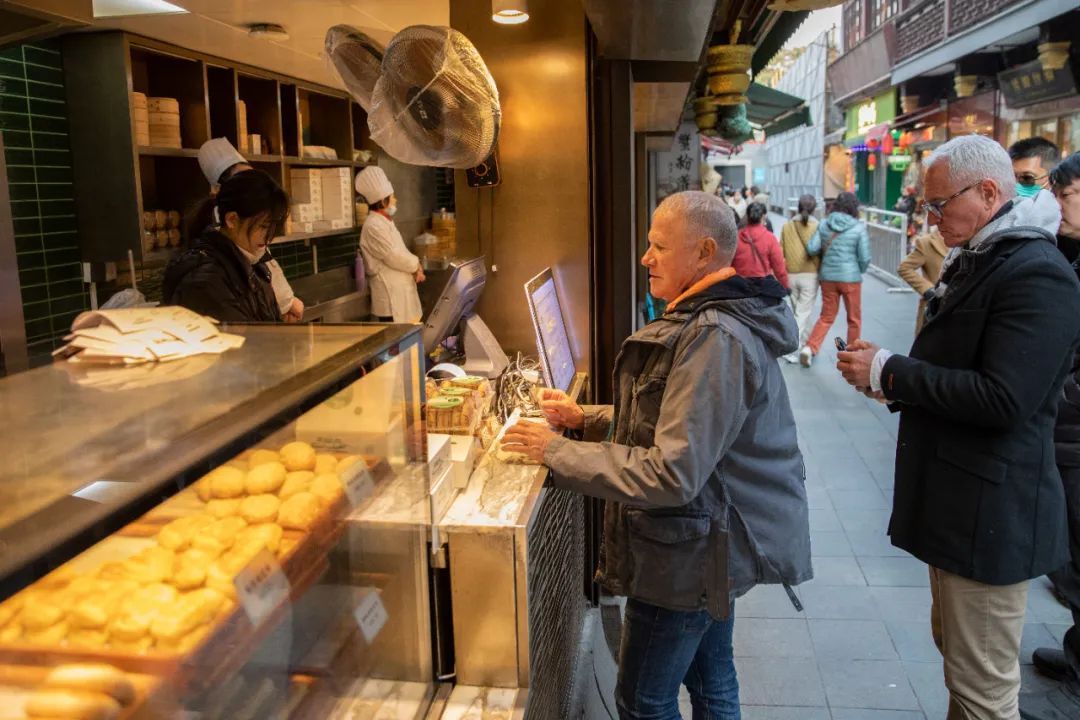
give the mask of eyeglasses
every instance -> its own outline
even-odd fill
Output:
[[[980,180],[960,190],[943,200],[936,202],[924,202],[925,208],[938,219],[942,219],[945,205],[952,200],[979,184],[983,181]]]
[[[1015,179],[1017,183],[1023,186],[1028,187],[1039,185],[1049,177],[1049,173],[1039,176],[1037,176],[1030,174],[1015,175]]]

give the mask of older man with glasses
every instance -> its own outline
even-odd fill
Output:
[[[892,518],[888,530],[893,544],[929,564],[932,603],[932,633],[944,659],[945,683],[951,697],[947,720],[1013,720],[1019,717],[1020,650],[1029,580],[1062,567],[1068,558],[1064,492],[1054,458],[1053,432],[1058,400],[1080,338],[1080,285],[1071,267],[1054,245],[1061,214],[1051,194],[1016,200],[1012,164],[1004,148],[988,138],[966,135],[940,146],[928,160],[925,189],[931,224],[936,225],[951,251],[927,309],[926,321],[908,356],[893,354],[861,339],[839,354],[838,368],[851,384],[888,403],[900,415]]]

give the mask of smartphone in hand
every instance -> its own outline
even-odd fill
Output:
[[[835,345],[838,351],[847,351],[847,343],[843,338],[839,337],[834,338]]]

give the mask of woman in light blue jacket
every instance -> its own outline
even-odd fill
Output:
[[[859,200],[852,192],[842,192],[837,196],[830,214],[818,227],[808,244],[807,253],[821,256],[820,276],[822,297],[822,311],[805,346],[800,353],[800,362],[805,367],[809,367],[838,315],[840,298],[843,298],[847,319],[847,342],[852,343],[861,334],[861,294],[862,276],[870,265],[869,239],[865,224],[858,219]]]

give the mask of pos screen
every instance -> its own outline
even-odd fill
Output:
[[[525,288],[536,337],[538,351],[545,382],[548,387],[565,391],[569,389],[576,371],[570,343],[557,293],[552,270],[547,268],[526,283]]]

